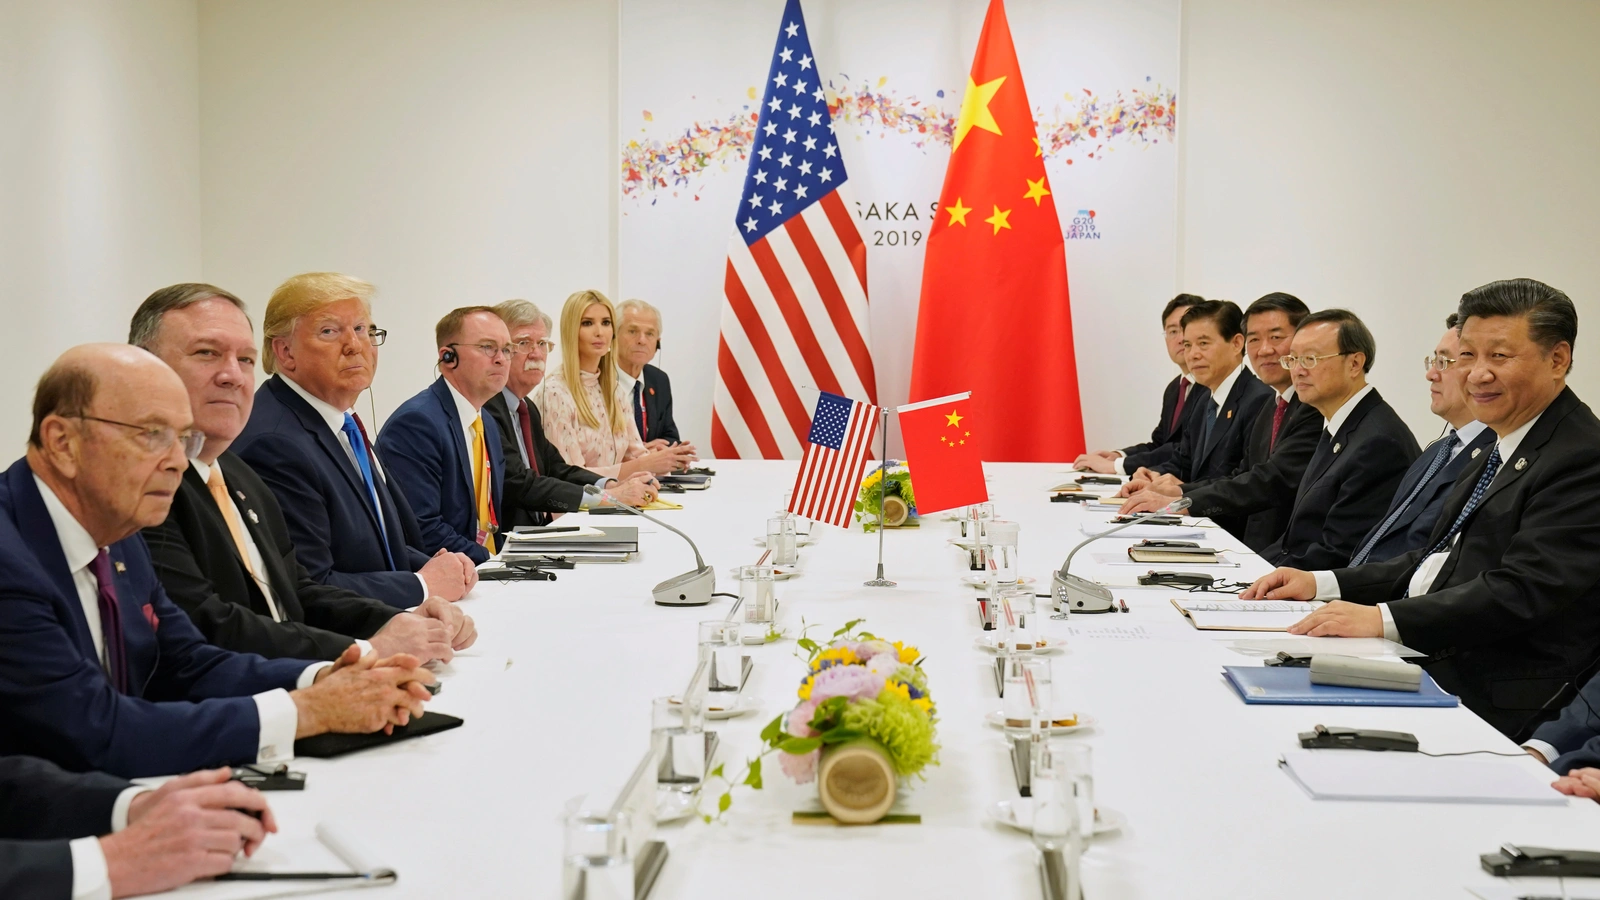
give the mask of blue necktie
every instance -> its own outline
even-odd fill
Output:
[[[639,431],[641,441],[646,440],[645,433],[646,422],[644,416],[644,412],[642,392],[642,373],[640,378],[634,382],[633,391],[633,400],[635,420]]]
[[[1351,559],[1350,566],[1359,566],[1366,562],[1373,548],[1388,534],[1390,530],[1411,504],[1451,458],[1452,451],[1460,442],[1456,432],[1452,430],[1448,436],[1438,442],[1438,446],[1425,472],[1409,494],[1382,523]]]
[[[1409,581],[1421,567],[1429,557],[1449,547],[1451,542],[1463,527],[1466,520],[1479,504],[1495,476],[1501,463],[1498,444],[1486,462],[1485,467],[1473,489],[1467,502],[1453,522],[1450,528],[1435,545],[1420,557],[1418,563],[1407,576],[1408,586],[1404,596],[1410,597]]]
[[[374,476],[368,451],[360,429],[354,419],[353,415],[347,412],[344,416],[342,431],[348,439],[371,504],[379,524],[380,540],[390,571],[396,568],[390,547],[381,508],[376,491]]]

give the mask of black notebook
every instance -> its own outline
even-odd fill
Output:
[[[456,728],[462,725],[464,719],[436,712],[426,712],[410,720],[410,724],[394,727],[392,734],[386,734],[382,731],[366,734],[339,734],[329,733],[294,741],[294,752],[297,757],[332,758],[367,749],[394,743]]]

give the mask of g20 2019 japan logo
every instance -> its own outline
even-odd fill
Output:
[[[1097,214],[1095,210],[1089,209],[1079,209],[1067,224],[1064,236],[1066,240],[1098,240],[1102,238],[1102,234],[1097,227]]]

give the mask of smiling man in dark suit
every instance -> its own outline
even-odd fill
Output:
[[[264,314],[262,366],[272,377],[257,391],[250,419],[232,448],[266,482],[281,506],[298,559],[316,581],[345,588],[401,608],[412,608],[431,596],[457,601],[477,582],[476,571],[469,558],[426,541],[404,493],[392,486],[353,404],[372,382],[385,334],[372,323],[372,284],[340,273],[309,273],[292,277],[274,291]]]
[[[1432,355],[1425,359],[1425,377],[1430,387],[1430,410],[1448,423],[1447,432],[1423,451],[1408,469],[1383,517],[1363,539],[1349,562],[1351,566],[1383,561],[1425,545],[1459,473],[1495,443],[1494,433],[1472,417],[1465,389],[1466,370],[1458,365],[1459,337],[1456,331],[1457,317],[1453,312],[1447,319],[1447,329]]]
[[[1497,435],[1497,444],[1462,471],[1425,546],[1380,563],[1316,572],[1282,568],[1257,581],[1244,597],[1331,600],[1290,630],[1316,636],[1389,637],[1430,655],[1424,665],[1441,686],[1506,735],[1519,739],[1591,670],[1600,642],[1600,571],[1593,566],[1600,544],[1600,421],[1566,384],[1577,332],[1577,311],[1565,293],[1530,278],[1489,283],[1464,295],[1458,308],[1461,347],[1457,364],[1465,367],[1470,409]]]
[[[1161,414],[1149,440],[1117,450],[1102,450],[1080,455],[1075,462],[1076,469],[1106,474],[1126,474],[1167,461],[1176,450],[1183,437],[1188,412],[1199,406],[1207,392],[1189,372],[1183,341],[1182,316],[1195,304],[1205,302],[1203,297],[1181,292],[1164,306],[1161,317],[1167,355],[1180,368],[1180,374],[1169,383],[1164,390]]]
[[[40,756],[72,770],[95,769],[127,777],[168,774],[221,764],[290,758],[297,739],[328,732],[367,733],[407,721],[420,710],[433,678],[413,656],[360,657],[353,646],[334,664],[234,653],[209,645],[161,587],[138,530],[164,520],[192,452],[204,438],[195,429],[184,384],[163,362],[140,348],[114,344],[88,344],[68,350],[39,380],[27,453],[0,476],[0,717],[0,752]]]
[[[1324,419],[1316,409],[1296,398],[1291,373],[1278,362],[1289,353],[1295,330],[1310,311],[1300,299],[1284,292],[1272,292],[1254,301],[1244,313],[1245,349],[1258,379],[1274,392],[1255,419],[1238,466],[1226,476],[1185,481],[1171,475],[1161,475],[1146,481],[1136,478],[1130,482],[1129,499],[1120,512],[1129,514],[1157,510],[1182,495],[1191,499],[1191,515],[1210,517],[1258,553],[1276,541],[1284,532],[1302,476],[1318,444]]]
[[[1293,376],[1296,396],[1319,412],[1325,421],[1318,445],[1297,488],[1294,504],[1282,536],[1260,553],[1267,561],[1286,566],[1331,566],[1344,564],[1370,529],[1380,520],[1404,473],[1420,451],[1410,430],[1365,378],[1376,358],[1375,340],[1363,322],[1349,310],[1333,309],[1316,312],[1303,319],[1291,342],[1291,355],[1281,360]]]
[[[280,507],[268,488],[245,462],[227,450],[243,428],[252,407],[257,346],[242,300],[210,284],[177,284],[154,292],[133,315],[129,342],[156,354],[185,381],[196,426],[207,438],[184,474],[166,521],[143,531],[159,576],[169,596],[188,613],[207,640],[222,648],[274,658],[337,659],[353,642],[384,657],[405,652],[425,661],[451,659],[454,650],[470,646],[475,635],[471,620],[454,605],[438,597],[424,601],[412,614],[337,586],[315,582],[298,562]]]
[[[1135,471],[1133,481],[1123,487],[1121,497],[1130,494],[1135,481],[1147,483],[1158,475],[1170,475],[1182,482],[1232,475],[1242,458],[1248,435],[1273,392],[1244,366],[1243,316],[1238,306],[1230,301],[1212,300],[1193,305],[1182,318],[1186,359],[1190,372],[1209,393],[1207,401],[1193,411],[1190,426],[1169,461]]]

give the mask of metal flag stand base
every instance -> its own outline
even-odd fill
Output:
[[[883,535],[886,528],[886,511],[884,506],[887,484],[887,438],[889,410],[885,407],[882,411],[882,437],[880,459],[881,468],[880,485],[880,505],[878,529],[879,534],[876,578],[864,582],[864,586],[879,587],[894,587],[897,583],[885,578],[883,560]]]

